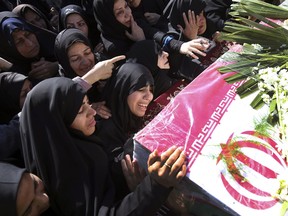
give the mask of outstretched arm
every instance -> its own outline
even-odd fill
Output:
[[[83,76],[82,75],[82,79],[91,85],[100,80],[103,80],[109,78],[112,74],[113,69],[114,67],[114,63],[116,63],[118,61],[125,59],[125,56],[123,55],[119,56],[117,56],[111,59],[106,60],[98,62],[94,67]]]

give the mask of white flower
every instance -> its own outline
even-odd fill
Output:
[[[259,44],[251,44],[255,50],[259,51],[259,52],[263,50],[263,47]]]

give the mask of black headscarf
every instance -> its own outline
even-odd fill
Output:
[[[93,10],[97,25],[98,30],[101,32],[101,37],[105,50],[105,54],[109,57],[114,57],[118,55],[122,55],[126,53],[134,42],[126,36],[125,31],[130,31],[130,29],[125,26],[118,21],[115,17],[113,12],[114,4],[114,0],[95,0],[93,3]]]
[[[115,148],[119,147],[123,147],[124,144],[129,137],[131,133],[134,133],[139,130],[143,122],[141,118],[136,116],[131,112],[127,102],[127,99],[130,94],[149,84],[150,85],[154,86],[154,81],[150,71],[144,66],[140,64],[136,63],[128,63],[123,64],[119,69],[117,73],[113,75],[110,79],[110,83],[106,85],[106,90],[104,90],[106,95],[106,104],[110,109],[112,113],[112,117],[106,120],[106,119],[101,120],[101,121],[97,127],[96,133],[104,143],[106,143],[105,147],[110,154]]]
[[[113,10],[114,6],[114,0],[95,0],[93,4],[94,15],[98,25],[97,26],[101,33],[105,36],[112,36],[116,38],[127,38],[125,34],[125,30],[128,30],[128,28],[122,24],[115,18]]]
[[[124,63],[119,69],[115,77],[112,78],[113,88],[112,86],[108,89],[110,90],[109,97],[107,101],[107,105],[111,108],[112,116],[112,120],[113,119],[116,126],[123,129],[127,133],[128,131],[133,132],[138,129],[139,122],[139,118],[132,114],[128,106],[127,99],[129,95],[138,90],[148,85],[154,86],[154,81],[150,71],[143,65],[136,63]]]
[[[81,30],[74,28],[68,28],[70,29],[65,29],[58,34],[55,41],[55,47],[54,49],[56,58],[63,69],[62,71],[65,77],[72,78],[78,76],[75,72],[70,65],[69,59],[68,56],[68,50],[70,46],[76,42],[80,42],[88,46],[92,50],[93,50],[90,43],[88,38],[85,36]],[[90,102],[94,102],[98,101],[102,99],[101,93],[101,89],[98,84],[98,81],[91,86],[93,87],[88,90],[87,94]],[[95,64],[102,58],[96,54],[94,54],[94,58]]]
[[[172,84],[173,80],[167,75],[169,71],[165,70],[161,70],[158,66],[158,55],[161,54],[161,47],[153,40],[141,40],[143,41],[139,41],[132,45],[129,51],[126,55],[127,62],[133,62],[141,64],[147,67],[151,72],[154,79],[155,84],[154,89],[154,94],[155,98],[168,89]]]
[[[66,28],[67,28],[66,24],[66,20],[69,15],[74,13],[80,15],[88,26],[88,37],[93,47],[97,45],[97,43],[99,43],[100,36],[100,32],[97,29],[95,21],[93,16],[92,15],[93,20],[88,19],[89,15],[81,6],[73,4],[69,4],[61,9],[59,13],[59,31],[61,31]],[[92,9],[93,8],[89,9],[92,10]]]
[[[48,19],[39,9],[32,5],[28,4],[21,4],[17,6],[11,11],[16,14],[24,19],[25,19],[25,13],[29,10],[30,10],[35,13],[44,20],[47,26],[47,29],[51,31],[55,31],[55,30]]]
[[[153,0],[155,1],[147,0],[141,0],[141,2],[140,4],[144,5],[143,6],[143,12],[146,13],[144,12],[156,13],[160,15],[162,14],[164,9],[168,2],[167,0]]]
[[[0,112],[0,121],[2,124],[7,123],[19,112],[21,111],[21,108],[19,103],[20,101],[20,95],[24,82],[27,78],[27,77],[21,74],[14,72],[3,72],[1,73],[0,74],[0,99],[1,103]]]
[[[147,84],[154,85],[153,78],[150,71],[143,65],[136,63],[124,63],[119,69],[119,71],[110,78],[110,82],[106,87],[105,94],[107,94],[106,104],[110,109],[112,113],[112,117],[102,120],[97,123],[96,136],[100,139],[104,149],[107,152],[110,163],[111,174],[113,179],[117,179],[116,189],[116,198],[119,199],[127,194],[128,188],[125,179],[123,175],[120,161],[124,155],[128,154],[132,155],[133,149],[133,144],[129,142],[126,146],[126,142],[132,134],[139,130],[143,123],[141,118],[136,116],[131,112],[127,102],[128,95],[147,85]]]
[[[18,188],[20,182],[23,174],[26,170],[4,162],[0,162],[0,209],[1,215],[17,216],[17,212],[16,203]]]
[[[214,33],[217,31],[222,31],[225,25],[225,22],[233,17],[230,14],[232,0],[206,0],[207,6],[205,7],[205,11],[207,22],[208,27],[210,32],[213,33]]]
[[[38,61],[41,57],[45,57],[46,60],[51,61],[55,61],[54,52],[54,45],[56,34],[50,31],[39,28],[38,27],[28,23],[23,19],[11,12],[0,12],[0,20],[1,28],[0,30],[1,46],[0,50],[1,56],[10,61],[14,64],[20,66],[18,67],[23,70],[18,71],[27,75],[31,68],[31,62]],[[13,40],[12,33],[15,29],[19,29],[24,30],[31,32],[35,34],[40,46],[40,52],[38,56],[34,58],[30,59],[23,57],[18,51],[15,45]]]
[[[144,19],[146,23],[147,21],[144,15],[146,12],[159,14],[161,16],[160,17],[157,23],[153,25],[152,26],[164,32],[168,31],[168,22],[167,17],[162,16],[163,14],[163,12],[166,6],[169,1],[165,0],[152,0],[154,1],[148,0],[141,0],[139,5],[135,8],[136,7],[131,7],[133,14],[134,20]]]
[[[90,136],[84,136],[80,131],[69,128],[75,118],[82,104],[85,93],[81,86],[69,78],[59,77],[47,79],[41,82],[30,91],[26,100],[20,119],[20,127],[25,163],[28,170],[36,173],[43,181],[51,202],[51,208],[59,215],[73,215],[77,216],[106,215],[155,215],[156,211],[163,203],[171,190],[158,185],[148,175],[135,190],[119,203],[115,203],[115,187],[110,176],[108,159],[106,154],[98,144],[98,139],[92,135]]]
[[[70,64],[68,56],[68,50],[70,46],[76,42],[80,42],[88,46],[93,50],[90,44],[89,39],[85,36],[81,30],[74,28],[68,28],[70,29],[65,29],[58,34],[55,41],[55,48],[54,46],[55,55],[59,63],[62,67],[64,71],[63,72],[65,76],[65,77],[72,78],[78,76],[71,67]],[[96,58],[95,61],[96,63]]]
[[[88,23],[87,18],[85,12],[80,6],[72,4],[62,7],[59,13],[59,31],[61,31],[66,28],[67,28],[66,24],[66,20],[69,15],[72,14],[77,14],[81,16],[88,26]]]
[[[169,16],[169,20],[172,27],[176,30],[178,29],[177,25],[181,25],[184,29],[185,25],[182,14],[185,12],[186,14],[188,11],[189,10],[194,11],[195,15],[195,16],[200,14],[204,9],[206,5],[206,4],[205,0],[170,0],[173,1],[170,12]]]
[[[24,154],[25,164],[29,171],[35,173],[43,180],[51,201],[51,207],[60,215],[96,215],[101,205],[109,206],[113,200],[113,193],[108,190],[113,191],[113,185],[109,185],[107,156],[93,137],[86,137],[79,131],[70,129],[71,124],[77,115],[86,92],[82,89],[80,85],[67,78],[59,77],[45,80],[38,84],[28,95],[20,119],[20,128]]]
[[[143,40],[133,44],[126,56],[127,61],[131,62],[135,62],[141,64],[142,64],[148,68],[151,72],[154,75],[157,71],[159,69],[157,65],[158,59],[158,54],[160,54],[161,48],[157,43],[152,40]]]

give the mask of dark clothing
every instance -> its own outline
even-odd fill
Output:
[[[154,87],[154,98],[156,98],[161,94],[171,87],[174,81],[173,79],[168,76],[169,70],[164,70],[159,68],[157,64],[158,64],[158,57],[161,53],[161,48],[155,41],[151,40],[142,40],[144,41],[135,42],[135,43],[130,49],[130,50],[126,55],[127,62],[133,62],[141,64],[147,67],[151,72],[154,79],[155,86]]]
[[[114,0],[95,0],[93,4],[94,15],[98,25],[97,26],[101,33],[101,37],[106,51],[106,55],[110,57],[114,57],[114,56],[126,54],[130,48],[135,42],[131,40],[126,36],[125,31],[131,32],[131,30],[122,24],[118,21],[116,19],[113,13]],[[151,27],[145,19],[140,17],[141,18],[134,19],[137,23],[143,30],[146,39],[153,39],[162,46],[163,40],[166,32],[163,32],[158,29]],[[178,43],[177,46],[172,47],[179,51],[182,43]]]
[[[130,31],[127,27],[117,21],[113,13],[114,0],[95,0],[93,3],[93,10],[97,25],[98,30],[101,32],[101,38],[106,52],[105,54],[109,57],[113,57],[118,55],[122,55],[126,53],[134,42],[125,35],[125,31]]]
[[[136,63],[127,62],[120,67],[117,72],[113,74],[105,88],[105,99],[107,107],[111,110],[112,117],[107,120],[103,119],[103,127],[97,127],[96,133],[104,143],[109,143],[109,145],[104,146],[109,149],[108,152],[110,152],[114,149],[118,147],[122,147],[130,135],[138,131],[142,124],[141,118],[136,116],[131,112],[129,107],[127,101],[128,96],[134,92],[148,85],[154,86],[154,81],[150,71],[143,65]],[[110,129],[107,131],[105,124],[108,124]],[[113,143],[108,141],[113,138]],[[115,134],[111,132],[115,130]],[[110,144],[112,147],[111,149],[109,146]]]
[[[167,25],[167,19],[162,16],[163,12],[169,1],[165,0],[153,0],[155,1],[147,0],[141,0],[141,1],[138,7],[134,8],[135,7],[131,7],[134,19],[136,20],[140,18],[145,19],[144,15],[146,12],[153,13],[160,15],[160,17],[157,23],[153,25],[149,24],[152,26],[164,32],[165,32],[168,30]]]
[[[50,31],[39,28],[26,22],[21,18],[11,12],[0,12],[0,19],[1,29],[0,36],[1,40],[0,55],[7,60],[14,64],[12,66],[19,68],[14,70],[25,75],[28,75],[31,69],[31,63],[39,61],[42,56],[48,61],[52,61],[52,62],[56,60],[54,56],[54,45],[56,34]],[[40,53],[36,56],[32,58],[26,58],[19,53],[16,47],[12,36],[12,32],[17,29],[19,29],[34,33],[37,39],[40,46]]]
[[[26,100],[22,113],[20,121],[21,135],[25,160],[25,163],[29,171],[37,172],[42,179],[45,185],[51,201],[51,207],[57,214],[62,216],[67,215],[92,216],[90,215],[117,215],[121,216],[130,215],[154,215],[157,210],[167,197],[171,189],[164,188],[156,183],[148,176],[144,180],[133,193],[127,195],[124,199],[115,204],[115,187],[110,175],[108,158],[101,146],[97,137],[91,136],[84,136],[80,131],[70,128],[71,123],[73,122],[82,104],[85,93],[81,86],[70,79],[61,77],[48,79],[43,81],[33,88]]]
[[[0,209],[1,215],[17,216],[16,200],[17,198],[18,186],[21,180],[23,173],[27,171],[26,170],[21,168],[19,168],[11,164],[3,162],[0,162]]]
[[[68,50],[71,45],[77,42],[81,42],[87,46],[92,50],[92,47],[89,40],[83,33],[81,30],[75,28],[71,28],[69,29],[65,29],[58,34],[55,41],[55,48],[54,46],[55,55],[59,63],[62,66],[63,70],[64,77],[73,78],[79,75],[75,73],[75,72],[70,65],[68,54]],[[95,59],[95,64],[97,61],[95,57]]]
[[[94,26],[90,24],[91,22],[85,11],[83,8],[77,5],[71,4],[70,4],[60,9],[60,13],[59,11],[59,32],[66,28],[67,28],[66,21],[67,17],[71,14],[77,14],[81,16],[87,25],[88,27],[88,37],[90,41],[93,48],[92,51],[96,45],[100,42],[100,32],[97,30],[96,25]]]
[[[0,99],[1,103],[0,112],[0,124],[6,124],[17,114],[21,111],[20,102],[20,95],[24,82],[27,78],[27,77],[21,74],[13,72],[4,72],[0,73]]]
[[[38,1],[32,0],[17,0],[17,5],[24,4],[29,4],[34,6],[38,9],[44,14],[45,14],[46,17],[48,17],[48,19],[51,19],[51,8],[54,6],[49,4],[48,3],[46,0],[36,0]]]
[[[13,0],[14,1],[8,0],[1,0],[0,3],[0,12],[3,11],[12,11],[15,6],[16,6],[16,2]]]
[[[23,174],[27,172],[26,168],[21,168],[5,161],[0,161],[0,211],[2,215],[17,216],[16,200],[17,198],[18,188],[23,175]],[[56,214],[50,208],[40,215],[44,216],[56,216]]]
[[[18,161],[16,162],[22,163],[24,162],[21,154],[21,142],[19,126],[19,118],[17,114],[9,123],[10,124],[0,124],[0,160],[14,159]],[[21,156],[19,159],[20,154]]]
[[[91,53],[93,49],[88,38],[85,36],[81,30],[74,28],[68,28],[70,29],[65,29],[58,34],[55,41],[55,49],[54,47],[56,57],[63,70],[62,69],[62,74],[64,74],[64,76],[69,78],[73,78],[80,75],[75,73],[75,72],[70,65],[70,62],[68,56],[68,50],[71,45],[77,42],[80,42],[84,44],[89,47],[90,47],[91,51]],[[96,102],[101,100],[102,98],[101,94],[101,90],[99,82],[97,82],[93,84],[92,88],[88,90],[87,95],[89,99],[90,102]],[[99,55],[94,54],[95,58],[94,63],[95,64],[100,60],[103,58]]]
[[[190,39],[186,38],[185,35],[181,33],[176,25],[181,25],[184,29],[185,25],[184,20],[182,14],[185,13],[187,14],[188,10],[194,11],[195,15],[199,15],[206,7],[206,2],[203,0],[171,0],[167,6],[166,10],[166,14],[169,21],[169,32],[166,34],[171,36],[176,39],[183,41],[190,41]],[[191,81],[199,75],[205,68],[201,61],[202,61],[201,55],[199,60],[174,52],[169,55],[170,68],[171,76],[177,78],[184,78]],[[201,36],[205,37],[209,34],[207,29],[206,32]]]
[[[231,15],[229,15],[230,10],[231,8],[230,7],[232,3],[232,0],[206,0],[207,6],[205,7],[205,11],[208,27],[211,34],[213,34],[217,31],[222,31],[227,20],[231,19]]]
[[[195,16],[200,14],[204,9],[206,6],[206,2],[203,0],[170,0],[173,2],[169,4],[170,10],[168,17],[170,25],[170,31],[175,32],[177,32],[182,37],[180,39],[184,41],[188,41],[190,39],[185,38],[178,29],[178,25],[181,25],[185,29],[185,25],[183,17],[183,13],[187,14],[188,10],[194,11],[195,15]]]
[[[39,9],[32,5],[28,4],[21,4],[17,6],[11,11],[16,14],[24,19],[25,19],[25,13],[30,10],[35,13],[45,21],[48,30],[56,32],[56,30],[51,24],[49,20]]]
[[[97,124],[96,136],[101,140],[102,144],[108,155],[111,165],[112,175],[114,179],[119,179],[121,183],[117,181],[119,189],[117,189],[117,198],[121,197],[125,192],[126,187],[126,194],[128,189],[123,175],[121,171],[121,165],[120,163],[123,155],[128,154],[132,155],[132,152],[127,147],[131,145],[125,145],[126,141],[132,136],[132,134],[138,131],[142,125],[142,119],[136,116],[131,112],[127,102],[128,95],[149,84],[153,86],[153,78],[150,71],[142,65],[135,63],[125,63],[120,67],[118,72],[111,77],[110,81],[107,85],[107,89],[105,89],[106,96],[106,104],[108,108],[110,108],[112,115],[109,119],[100,120]]]

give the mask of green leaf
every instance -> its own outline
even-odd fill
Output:
[[[256,110],[260,108],[265,104],[262,98],[262,94],[264,93],[260,92],[259,92],[255,98],[253,100],[250,105],[251,105],[252,108],[256,109]]]
[[[234,74],[224,79],[227,83],[231,84],[236,82],[241,81],[247,78],[248,77],[241,74],[237,73],[235,74]]]
[[[269,106],[270,110],[269,108],[270,113],[273,113],[276,109],[277,106],[276,99],[273,99],[270,103],[270,108]]]
[[[236,91],[239,95],[242,99],[243,98],[253,93],[258,90],[258,81],[253,79],[251,79],[247,81],[239,87],[238,87]]]
[[[284,201],[281,208],[280,216],[285,216],[286,213],[288,209],[288,201]]]
[[[239,0],[233,0],[233,4],[231,6],[232,11],[236,11],[236,14],[237,13],[243,16],[246,16],[251,15],[247,10],[247,6],[254,13],[264,16],[268,18],[279,19],[287,19],[288,17],[288,11],[286,8],[267,3],[263,1],[255,0],[243,0],[237,1]],[[235,13],[235,12],[231,12],[231,13]]]

